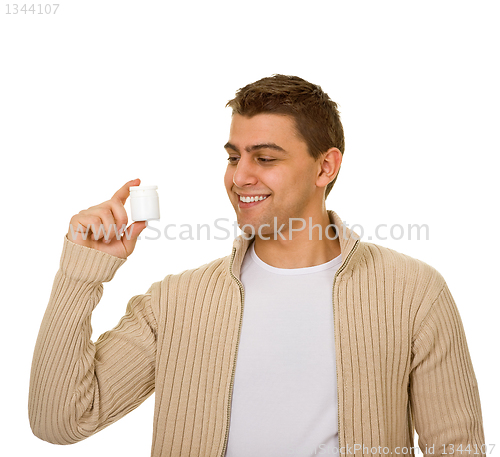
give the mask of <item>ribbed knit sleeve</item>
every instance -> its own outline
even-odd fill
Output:
[[[410,402],[416,430],[419,436],[419,446],[425,456],[448,455],[477,456],[485,454],[481,446],[485,443],[478,386],[469,353],[463,326],[457,307],[446,283],[416,333],[413,343],[412,360],[410,379]]]
[[[70,444],[80,441],[105,428],[134,409],[153,393],[156,355],[156,321],[151,306],[151,288],[146,294],[133,297],[128,303],[125,314],[115,328],[101,335],[95,343],[91,341],[91,314],[99,302],[103,292],[103,282],[110,281],[124,260],[99,251],[78,245],[65,238],[60,267],[55,278],[48,305],[41,324],[33,356],[28,405],[30,425],[34,434],[41,439],[56,444]]]

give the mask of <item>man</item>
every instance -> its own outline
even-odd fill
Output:
[[[458,310],[443,277],[432,266],[387,248],[361,241],[333,211],[326,211],[325,200],[337,177],[344,153],[344,137],[337,106],[319,87],[296,77],[276,75],[241,88],[228,104],[233,111],[229,140],[225,146],[228,156],[225,185],[243,234],[235,239],[231,255],[152,284],[147,293],[131,298],[120,324],[91,343],[90,315],[102,296],[103,282],[109,281],[134,249],[138,235],[146,226],[142,221],[132,224],[127,235],[106,238],[109,228],[127,226],[124,204],[136,180],[127,183],[108,201],[73,216],[49,302],[35,347],[30,385],[29,416],[33,433],[45,441],[69,445],[93,435],[134,409],[155,391],[155,405],[152,456],[310,456],[318,454],[365,455],[414,455],[413,443],[415,428],[423,455],[483,455],[484,436],[478,388]],[[84,238],[88,228],[93,236]]]

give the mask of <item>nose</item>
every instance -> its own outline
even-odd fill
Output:
[[[245,159],[244,157],[240,157],[233,175],[233,182],[236,187],[241,188],[247,186],[251,186],[256,184],[258,180],[256,176],[255,170],[252,163],[250,159]]]

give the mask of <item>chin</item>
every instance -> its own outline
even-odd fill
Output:
[[[251,233],[252,235],[252,228],[254,233],[256,234],[259,226],[251,221],[238,219],[238,225],[239,229],[250,235]],[[245,227],[244,231],[243,227]]]
[[[262,224],[266,224],[266,222],[258,223],[260,222],[244,221],[238,222],[239,228],[245,233],[247,237],[254,235],[255,237],[259,237],[259,228]],[[273,232],[272,230],[273,226],[271,222],[269,225],[262,228],[261,233],[262,237],[273,236]],[[243,231],[242,229],[245,225],[245,229]]]

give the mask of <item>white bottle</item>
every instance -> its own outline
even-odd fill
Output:
[[[159,199],[157,191],[157,186],[132,186],[128,189],[130,190],[130,195],[131,217],[133,221],[140,221],[159,220],[160,216],[159,207]]]

